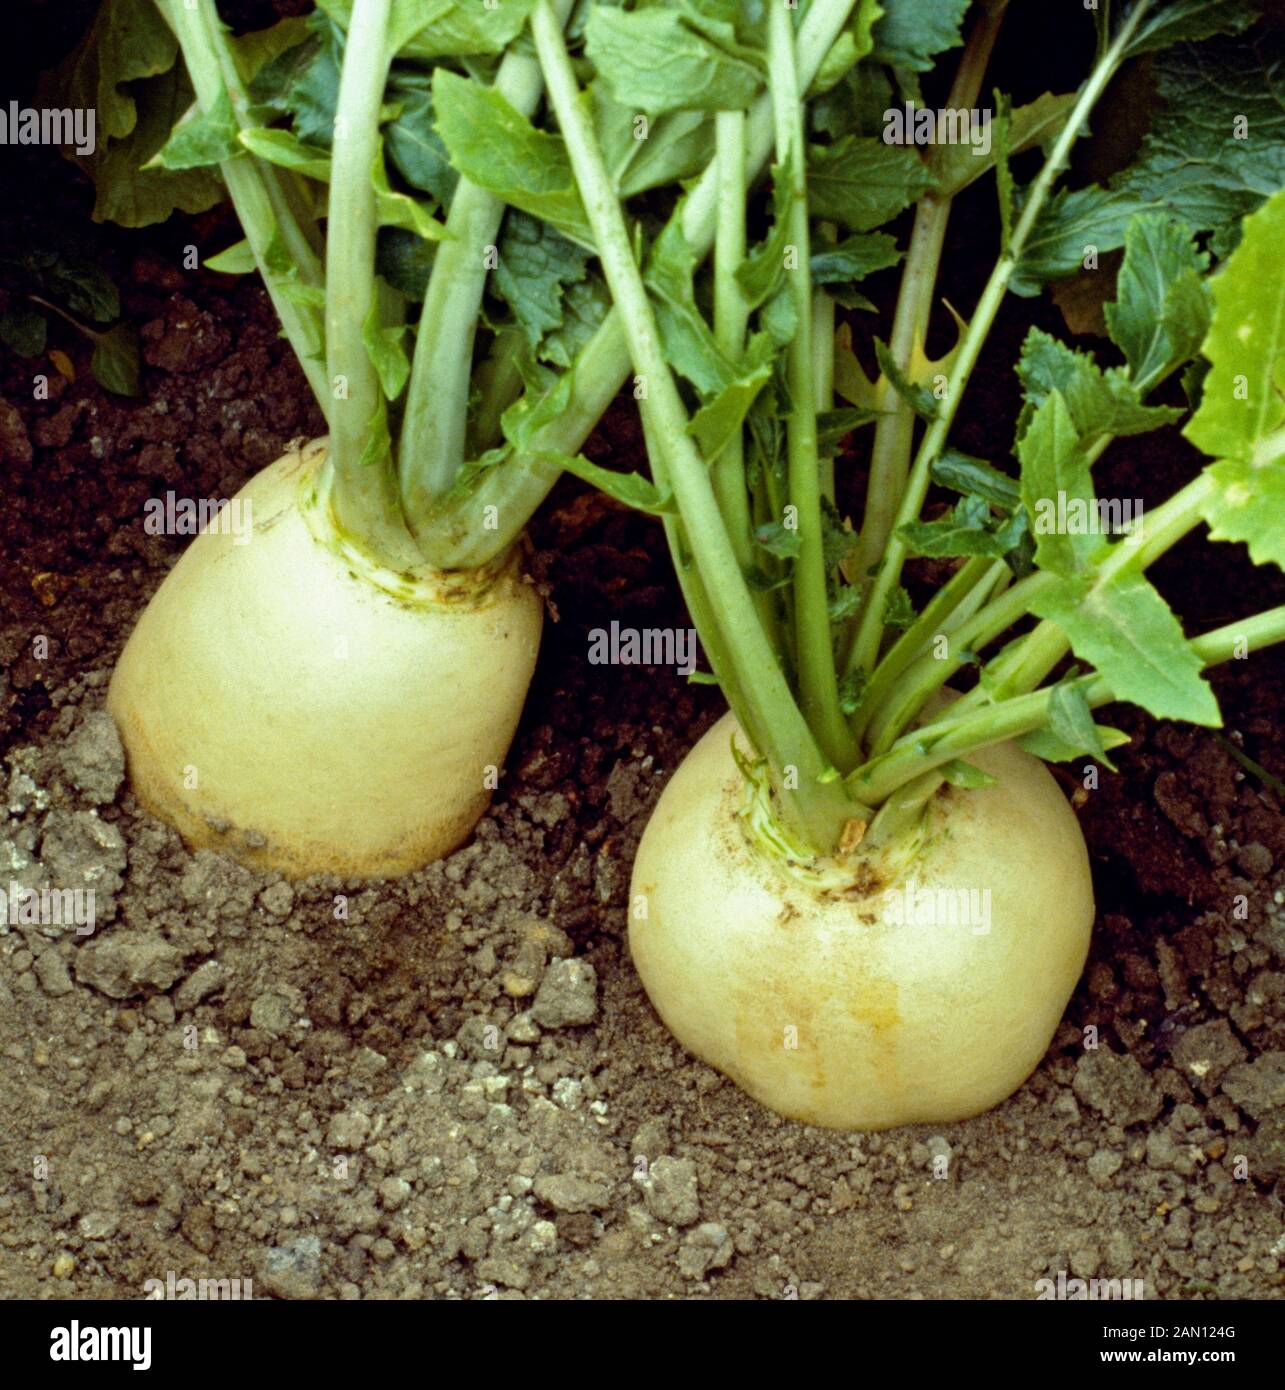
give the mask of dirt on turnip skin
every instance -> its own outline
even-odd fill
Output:
[[[470,847],[404,882],[348,893],[346,922],[335,918],[336,883],[285,884],[185,850],[171,832],[137,813],[100,713],[107,675],[132,622],[185,541],[145,535],[141,507],[148,495],[228,496],[293,437],[317,432],[302,381],[255,287],[180,277],[150,258],[125,278],[127,312],[144,325],[146,400],[120,403],[79,379],[39,404],[11,361],[3,365],[0,620],[0,736],[7,757],[3,865],[31,853],[66,878],[97,872],[100,918],[91,937],[11,927],[0,952],[0,1297],[140,1296],[147,1278],[247,1278],[277,1296],[575,1296],[1033,1297],[1035,1280],[1058,1274],[1143,1279],[1147,1297],[1280,1297],[1280,1192],[1285,1173],[1285,818],[1278,803],[1204,731],[1159,726],[1123,707],[1107,719],[1137,736],[1097,790],[1076,797],[1093,858],[1100,913],[1089,965],[1050,1054],[1030,1082],[997,1111],[960,1125],[849,1137],[780,1121],[681,1051],[648,1007],[625,950],[626,894],[634,847],[666,776],[721,710],[717,695],[662,670],[589,665],[588,631],[607,624],[685,625],[653,526],[564,483],[537,529],[534,563],[558,610],[499,799]],[[1268,651],[1213,674],[1229,726],[1269,768],[1284,768],[1285,658]],[[1273,580],[1221,546],[1214,580],[1181,549],[1157,569],[1161,586],[1202,625],[1225,621]],[[1102,462],[1122,494],[1162,497],[1184,464],[1137,441]],[[979,388],[961,427],[973,452],[1006,447],[1008,380]],[[642,466],[629,410],[615,412],[589,451],[597,459]],[[1033,310],[1022,302],[1002,322],[1019,338]],[[1255,1176],[1234,1179],[1239,1154]]]

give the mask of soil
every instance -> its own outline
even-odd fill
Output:
[[[530,562],[556,614],[497,801],[467,848],[402,881],[364,886],[320,879],[292,885],[185,846],[134,803],[102,694],[133,621],[186,542],[142,531],[148,496],[223,497],[320,422],[257,285],[175,268],[188,241],[215,248],[232,239],[216,215],[102,243],[145,344],[144,395],[130,402],[99,391],[74,338],[56,338],[78,369],[70,384],[47,363],[3,363],[0,619],[1,880],[96,888],[95,930],[0,924],[0,1298],[141,1297],[148,1279],[252,1279],[255,1293],[288,1298],[885,1298],[1034,1297],[1042,1277],[1136,1279],[1150,1298],[1280,1298],[1285,1264],[1285,817],[1273,787],[1235,760],[1233,748],[1281,774],[1285,658],[1269,651],[1216,672],[1224,735],[1155,723],[1128,707],[1104,713],[1133,736],[1113,775],[1058,768],[1092,851],[1100,914],[1089,965],[1045,1062],[1009,1102],[967,1123],[852,1136],[777,1119],[674,1043],[649,1006],[629,961],[624,923],[632,852],[667,776],[722,709],[720,695],[663,669],[589,665],[590,628],[685,624],[657,527],[563,482],[533,530]],[[1160,586],[1196,632],[1281,598],[1280,576],[1254,572],[1239,549],[1193,542],[1157,568]],[[1010,363],[1029,322],[1060,328],[1053,305],[1010,300],[957,431],[960,448],[1002,458],[1016,411]],[[1098,466],[1118,494],[1158,500],[1194,466],[1171,438],[1120,442]],[[973,302],[977,254],[994,230],[981,201],[956,217],[946,260],[948,297]],[[632,412],[616,407],[590,449],[599,460],[642,466]],[[32,367],[49,375],[50,399],[32,400]],[[855,498],[860,461],[840,465]]]

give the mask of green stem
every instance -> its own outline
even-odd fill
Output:
[[[431,531],[433,506],[450,492],[464,463],[475,333],[485,286],[505,207],[502,200],[462,177],[455,188],[446,222],[447,237],[437,245],[422,310],[402,426],[399,463],[401,493],[409,524],[416,533]],[[516,110],[529,118],[542,98],[543,83],[538,62],[531,55],[514,50],[504,55],[493,86]],[[556,0],[559,22],[563,24],[572,0]]]
[[[910,627],[906,629],[880,661],[862,695],[851,722],[855,735],[860,738],[873,714],[882,708],[898,678],[921,654],[930,641],[940,633],[945,619],[953,613],[987,574],[991,573],[994,562],[983,557],[971,557],[932,597]]]
[[[883,633],[883,616],[888,596],[899,581],[906,550],[896,531],[918,518],[929,483],[931,464],[942,449],[974,367],[1007,290],[1008,283],[1053,186],[1089,116],[1119,66],[1139,22],[1150,7],[1150,0],[1138,0],[1107,52],[1087,80],[1042,169],[1030,187],[1008,247],[996,263],[959,347],[948,381],[945,398],[939,402],[938,413],[924,434],[892,525],[887,546],[860,624],[849,668],[873,669]]]
[[[278,225],[270,189],[269,166],[247,153],[220,163],[220,171],[281,326],[323,412],[330,415],[330,395],[322,356],[324,336],[320,315],[288,297],[285,291],[289,279],[270,270],[266,259]],[[189,8],[184,0],[155,0],[179,44],[200,108],[211,112],[225,88],[219,51],[227,44],[211,0],[200,0],[200,8]]]
[[[851,811],[801,715],[756,612],[721,515],[706,466],[688,432],[688,417],[660,345],[659,333],[634,256],[630,234],[600,151],[587,105],[583,102],[561,31],[548,0],[538,0],[530,22],[551,102],[557,115],[608,284],[622,319],[634,368],[647,392],[643,405],[658,483],[672,488],[716,626],[726,646],[745,709],[745,726],[763,740],[756,750],[770,761],[785,810],[797,828],[819,851],[833,848]],[[798,789],[789,787],[788,768],[797,770]]]
[[[834,379],[835,301],[822,289],[817,289],[813,296],[812,321],[812,372],[815,385],[815,410],[819,416],[834,409]],[[835,461],[833,453],[820,460],[820,483],[822,495],[832,504],[835,500]]]
[[[862,525],[858,543],[856,573],[864,577],[884,552],[909,471],[915,421],[913,409],[885,382],[880,407],[885,412],[876,423]],[[909,369],[916,346],[925,346],[935,288],[953,199],[928,194],[918,204],[900,287],[888,351],[903,372]],[[970,109],[975,105],[1006,7],[1006,1],[982,9],[969,35],[946,105],[950,110]],[[854,648],[850,653],[849,674],[859,666]]]
[[[1042,591],[1057,585],[1058,577],[1047,573],[1037,573],[1027,577],[1003,592],[954,632],[947,654],[941,660],[932,655],[921,657],[909,666],[880,704],[874,706],[866,743],[873,755],[886,750],[909,724],[927,699],[964,665],[964,658],[960,655],[983,647],[1028,613],[1031,601]]]
[[[888,752],[856,770],[847,780],[855,795],[871,805],[879,805],[898,788],[951,760],[1045,726],[1052,687],[1028,693],[959,718],[952,707],[943,718],[904,735]],[[1190,645],[1204,667],[1214,665],[1240,654],[1285,640],[1285,604],[1191,640]],[[1093,673],[1077,681],[1090,707],[1097,707],[1116,698],[1108,680]]]
[[[1209,475],[1204,471],[1161,506],[1148,512],[1141,528],[1109,547],[1094,585],[1099,588],[1127,570],[1143,571],[1203,521],[1203,508],[1215,486]],[[1040,622],[1027,636],[989,665],[986,687],[980,684],[957,702],[958,712],[971,711],[994,698],[995,690],[1009,696],[1036,688],[1071,648],[1060,628],[1047,619]]]
[[[332,507],[337,525],[394,568],[410,568],[420,560],[403,521],[388,449],[378,450],[381,434],[387,440],[386,407],[379,378],[365,345],[363,329],[371,312],[375,283],[376,198],[372,176],[379,145],[378,120],[390,58],[386,47],[390,0],[370,0],[352,11],[339,87],[328,214],[326,270],[326,364],[334,392],[328,465]]]
[[[769,5],[768,79],[775,113],[777,165],[791,181],[787,253],[793,252],[796,264],[786,272],[796,315],[796,330],[787,350],[787,376],[791,405],[787,428],[788,503],[795,509],[799,548],[793,567],[796,648],[802,709],[822,748],[835,766],[846,771],[856,763],[857,747],[841,711],[829,609],[822,520],[816,417],[817,387],[813,377],[812,288],[810,274],[810,236],[805,175],[802,113],[791,15],[782,3]]]
[[[749,308],[736,275],[745,258],[746,242],[745,212],[746,208],[745,123],[742,111],[716,113],[717,162],[719,179],[719,216],[714,249],[714,334],[721,349],[734,362],[744,351]],[[738,430],[712,463],[712,479],[716,497],[740,564],[747,572],[753,563],[753,540],[745,476],[742,432]]]
[[[426,528],[419,537],[426,558],[439,569],[471,568],[487,562],[509,546],[562,474],[547,453],[575,454],[630,374],[629,347],[619,313],[614,308],[574,362],[573,404],[563,417],[536,438],[527,452],[515,454],[485,471],[471,488],[438,506],[430,533]],[[799,85],[806,90],[847,22],[857,0],[812,0],[798,34]],[[718,160],[712,159],[681,206],[682,227],[688,243],[702,259],[712,248],[718,221]],[[758,98],[746,117],[747,181],[757,178],[771,154],[773,139],[771,102],[766,93]],[[488,517],[500,516],[499,530],[484,524]]]

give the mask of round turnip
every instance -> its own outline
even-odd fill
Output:
[[[246,863],[296,876],[324,872],[365,878],[403,873],[449,852],[467,838],[486,807],[518,721],[535,663],[542,621],[542,601],[520,575],[515,556],[483,573],[398,575],[376,569],[337,537],[317,496],[325,443],[283,456],[252,479],[237,497],[254,521],[244,541],[212,524],[185,551],[140,618],[114,672],[107,701],[126,748],[133,789],[146,809],[178,829],[190,845],[224,850]]]
[[[985,1111],[1018,1088],[1044,1055],[1084,964],[1095,911],[1087,852],[1073,812],[1043,764],[1009,743],[971,754],[969,760],[996,779],[989,787],[939,792],[913,840],[851,858],[846,869],[813,876],[786,864],[746,831],[746,783],[731,752],[736,723],[729,714],[704,736],[670,781],[643,836],[633,873],[629,945],[642,981],[661,1018],[684,1045],[774,1110],[807,1123],[845,1129],[876,1130],[907,1123],[953,1121]]]

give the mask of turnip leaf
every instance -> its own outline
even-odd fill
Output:
[[[816,218],[835,221],[853,232],[867,232],[889,221],[932,186],[933,178],[927,166],[912,148],[889,145],[871,137],[847,136],[828,146],[812,145],[808,152],[808,190],[811,212]]]
[[[1203,510],[1214,540],[1247,541],[1253,561],[1285,564],[1285,279],[1281,273],[1281,248],[1285,241],[1285,195],[1282,191],[1246,220],[1243,239],[1213,284],[1215,311],[1203,352],[1212,364],[1205,381],[1200,406],[1184,431],[1193,444],[1220,460],[1207,470],[1217,489]]]
[[[1220,726],[1221,718],[1212,690],[1200,674],[1202,664],[1185,637],[1172,611],[1147,579],[1140,574],[1125,572],[1099,584],[1091,573],[1063,576],[1056,586],[1040,593],[1031,603],[1032,612],[1055,623],[1065,635],[1077,657],[1093,665],[1110,684],[1116,698],[1139,704],[1158,718],[1173,718],[1208,726]]]
[[[1076,432],[1086,444],[1099,435],[1121,436],[1142,433],[1176,421],[1184,413],[1178,408],[1143,406],[1138,389],[1123,368],[1100,369],[1090,354],[1076,351],[1037,328],[1029,330],[1017,368],[1027,402],[1019,416],[1017,435],[1019,443],[1030,423],[1033,414],[1055,389],[1061,392]]]
[[[552,224],[568,238],[593,251],[594,242],[575,183],[562,138],[533,127],[500,93],[440,67],[434,72],[433,99],[439,132],[458,171],[474,183],[521,210]]]
[[[675,110],[744,110],[754,99],[764,83],[760,57],[738,41],[732,24],[711,18],[691,16],[677,9],[654,7],[627,12],[613,5],[596,4],[590,9],[585,29],[587,54],[617,102],[652,116]]]
[[[1117,281],[1117,299],[1103,308],[1110,334],[1128,361],[1132,381],[1141,393],[1196,355],[1208,329],[1210,314],[1208,290],[1202,278],[1208,268],[1208,255],[1197,248],[1190,230],[1182,223],[1163,214],[1145,214],[1135,217],[1127,227],[1125,256]]]

